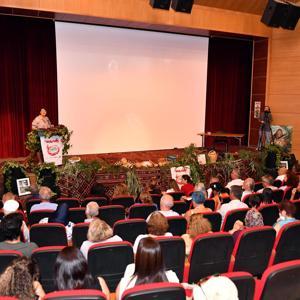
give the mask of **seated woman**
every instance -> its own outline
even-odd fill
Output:
[[[126,196],[130,196],[130,195],[127,185],[124,183],[120,183],[115,186],[114,191],[112,197],[112,198],[117,197]]]
[[[205,218],[204,218],[202,214],[193,214],[192,216],[191,214],[189,226],[187,230],[187,233],[182,235],[182,239],[183,238],[185,242],[186,253],[187,257],[190,253],[191,248],[193,241],[198,235],[207,233],[211,232],[212,228],[211,223]]]
[[[290,188],[296,188],[298,186],[299,182],[299,178],[297,174],[289,170],[288,170],[286,174],[286,180],[280,188],[281,189],[284,191],[288,190]]]
[[[192,180],[189,175],[185,175],[187,174],[183,175],[182,176],[181,180],[183,185],[181,186],[181,190],[187,197],[191,195],[190,194],[194,191],[194,185]]]
[[[150,193],[148,192],[142,192],[139,196],[140,203],[143,204],[153,204],[153,201]]]
[[[185,214],[184,217],[186,218],[187,222],[189,222],[191,215],[201,213],[211,212],[213,211],[209,208],[206,208],[204,205],[205,200],[206,200],[204,195],[202,192],[198,191],[199,192],[193,192],[192,197],[192,201],[193,209],[188,210]]]
[[[296,208],[294,204],[288,201],[284,201],[279,204],[279,216],[280,216],[277,221],[273,226],[277,233],[278,233],[282,226],[291,222],[297,221],[296,220],[294,217],[295,211],[296,213]]]
[[[169,189],[165,192],[167,193],[181,192],[180,191],[180,189],[175,179],[171,179],[169,183]]]
[[[158,242],[151,237],[147,237],[142,239],[139,244],[136,255],[135,260],[135,264],[128,265],[125,271],[124,276],[121,280],[116,290],[116,299],[120,300],[125,290],[133,287],[138,285],[159,282],[168,282],[179,283],[179,280],[177,276],[174,272],[170,270],[166,271],[162,254],[161,248]]]
[[[56,283],[56,287],[59,291],[63,290],[84,289],[95,289],[102,290],[109,300],[109,290],[105,281],[101,276],[96,279],[89,273],[87,262],[82,254],[78,248],[74,247],[64,247],[58,255],[54,267]]]
[[[147,222],[147,226],[148,234],[144,234],[137,236],[137,237],[134,243],[133,248],[134,253],[136,253],[139,244],[142,239],[151,236],[149,237],[166,236],[172,236],[172,234],[168,232],[167,231],[169,227],[167,219],[164,215],[159,212],[155,211],[150,216],[148,221]]]
[[[273,201],[273,190],[269,188],[264,188],[261,194],[260,193],[261,202],[260,206],[261,204],[261,206],[271,204],[275,204],[277,203]]]
[[[17,297],[19,299],[23,299],[29,300],[40,299],[38,300],[44,299],[45,293],[41,285],[38,280],[39,278],[39,272],[36,264],[30,259],[24,256],[15,259],[5,270],[0,277],[0,295],[3,296]]]
[[[152,177],[150,182],[148,186],[148,192],[151,194],[161,194],[161,190],[159,186],[158,179],[156,177]]]
[[[86,259],[88,258],[88,251],[91,246],[95,244],[109,242],[113,242],[122,241],[121,237],[117,235],[113,236],[113,231],[111,227],[104,221],[99,219],[94,219],[89,225],[89,227],[87,235],[87,240],[82,243],[80,250],[83,254]]]
[[[220,194],[223,188],[221,184],[222,183],[217,182],[216,183],[212,183],[210,186],[211,190],[212,190],[212,194],[211,198],[214,200],[215,204],[215,210],[218,210],[220,208],[221,204],[221,199]]]

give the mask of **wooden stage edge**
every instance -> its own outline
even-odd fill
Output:
[[[127,152],[105,153],[94,154],[78,155],[69,155],[65,157],[79,156],[82,160],[86,161],[99,160],[104,160],[110,163],[114,163],[124,157],[130,161],[146,161],[150,160],[157,163],[160,158],[165,158],[170,155],[175,156],[180,156],[183,152],[183,148],[175,148],[171,149],[153,150],[137,151]],[[241,146],[235,145],[229,145],[228,152],[232,153],[236,152],[241,149],[248,150],[255,150],[254,147]],[[15,158],[10,158],[0,159],[0,165],[6,161],[18,161],[22,163],[28,159],[28,157],[19,157]],[[223,148],[221,144],[220,147],[216,147],[215,150],[219,153],[225,151],[224,146]],[[213,148],[204,148],[198,147],[197,149],[200,151],[207,152]]]

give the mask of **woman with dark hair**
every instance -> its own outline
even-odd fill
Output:
[[[39,272],[36,264],[30,259],[24,256],[16,259],[12,261],[12,262],[0,276],[0,296],[12,296],[16,297],[21,300],[26,300],[43,299],[45,293],[41,285],[38,280],[39,276]]]
[[[297,187],[299,182],[299,178],[297,174],[289,170],[288,170],[286,174],[286,180],[282,186],[279,188],[282,189],[284,191],[288,190],[290,188],[295,188]]]
[[[262,215],[258,210],[259,205],[260,207],[261,200],[259,196],[257,195],[251,195],[249,198],[249,205],[251,209],[248,211],[245,217],[245,226],[247,227],[264,226],[264,223]]]
[[[80,250],[75,247],[66,247],[58,254],[54,268],[55,272],[56,284],[57,290],[87,289],[98,289],[103,291],[109,299],[109,290],[104,279],[99,276],[96,281],[89,272],[87,262],[84,257]]]
[[[279,232],[282,226],[291,222],[295,222],[296,220],[294,217],[295,211],[296,213],[296,208],[294,204],[292,202],[288,201],[284,201],[279,204],[279,217],[277,221],[273,226],[277,233]]]
[[[274,204],[275,202],[273,200],[273,192],[271,188],[264,188],[261,194],[260,195],[261,199],[261,203],[260,205]]]
[[[128,265],[125,271],[124,276],[121,280],[117,288],[116,293],[116,299],[120,300],[124,291],[135,286],[143,284],[159,282],[168,282],[179,283],[179,280],[175,272],[170,270],[166,271],[165,268],[163,257],[160,245],[157,241],[150,237],[146,237],[140,241],[135,259],[135,264]]]
[[[187,197],[191,195],[190,194],[194,191],[194,186],[193,182],[190,177],[190,176],[185,174],[183,175],[182,176],[181,180],[183,184],[181,187],[181,190]]]

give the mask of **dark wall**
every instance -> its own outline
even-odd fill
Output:
[[[224,38],[211,38],[209,44],[208,67],[207,90],[206,117],[206,121],[205,128],[206,132],[210,132],[221,131],[229,133],[242,133],[247,136],[243,139],[243,144],[247,144],[247,138],[249,123],[249,118],[252,66],[252,55],[253,41]],[[206,138],[206,146],[212,145],[212,138]]]
[[[37,115],[42,107],[46,108],[51,122],[57,125],[58,117],[57,86],[55,31],[54,21],[50,20],[46,20],[5,16],[0,16],[0,158],[24,156],[28,154],[24,145],[26,134],[30,131],[33,118]]]

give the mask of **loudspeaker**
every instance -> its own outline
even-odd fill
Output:
[[[262,17],[260,22],[262,22],[268,26],[275,27],[279,27],[281,24],[282,17],[285,13],[286,10],[288,6],[286,3],[278,2],[275,0],[269,0]]]
[[[173,0],[172,3],[171,7],[176,11],[178,12],[191,13],[192,8],[194,3],[194,0]]]
[[[169,10],[171,2],[171,0],[150,0],[150,4],[153,8],[157,8],[162,9]]]
[[[300,7],[292,4],[288,4],[287,8],[286,8],[284,16],[282,18],[281,23],[281,27],[285,29],[294,30],[296,26],[300,16]]]

